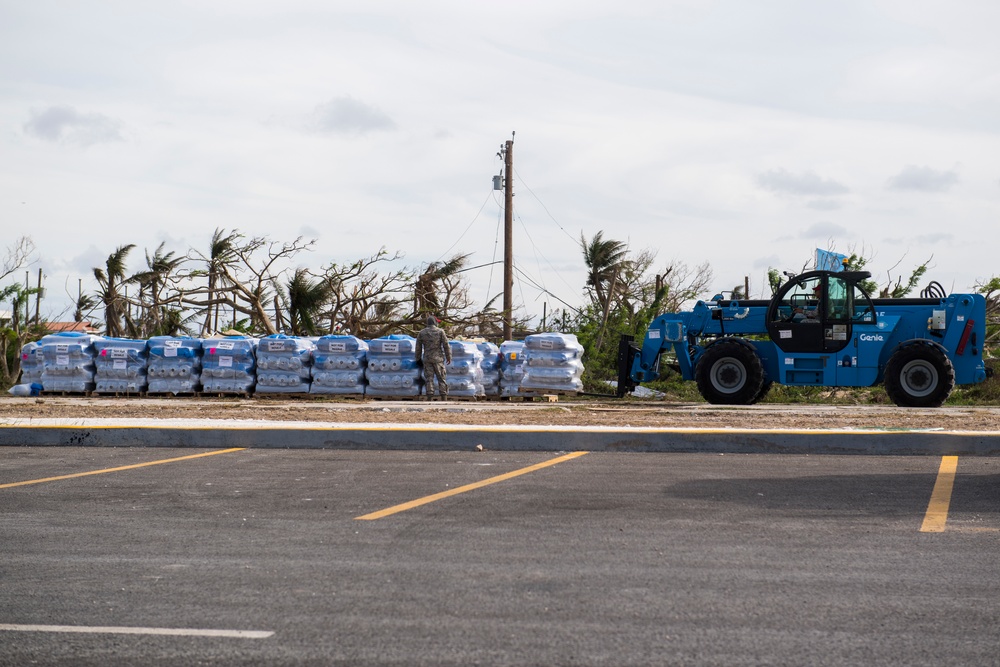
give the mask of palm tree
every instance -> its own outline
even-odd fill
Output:
[[[100,286],[100,290],[96,295],[100,303],[104,305],[105,315],[105,333],[111,337],[122,337],[124,333],[123,319],[127,317],[127,301],[120,290],[128,280],[125,275],[125,261],[129,252],[134,248],[134,244],[120,246],[107,258],[105,268],[97,267],[93,269],[94,275]]]
[[[98,302],[93,295],[86,294],[82,294],[74,301],[74,322],[83,322],[85,316],[97,306]]]
[[[208,262],[208,288],[206,314],[206,318],[202,328],[203,335],[219,329],[219,304],[214,302],[222,279],[223,267],[234,259],[237,243],[242,237],[241,233],[235,231],[227,235],[223,229],[217,228],[214,232],[210,244]]]
[[[587,271],[587,279],[586,286],[592,289],[597,306],[605,313],[608,312],[616,291],[622,270],[626,262],[629,250],[627,244],[623,242],[603,238],[603,231],[598,231],[589,242],[581,233],[581,246]]]
[[[170,299],[165,300],[162,295],[172,275],[185,260],[183,256],[177,257],[173,251],[164,253],[165,241],[157,247],[152,256],[146,251],[145,255],[147,270],[137,273],[132,279],[138,282],[140,287],[139,300],[145,310],[143,321],[138,324],[142,330],[134,333],[138,337],[148,337],[154,335],[162,335],[172,324],[165,327],[170,309],[166,306]]]
[[[465,268],[469,255],[465,254],[455,256],[444,262],[432,262],[422,274],[417,278],[414,290],[415,314],[417,320],[429,314],[440,316],[445,315],[441,311],[442,306],[439,294],[439,284],[447,278],[460,272]]]
[[[292,335],[316,335],[318,331],[318,320],[323,309],[329,302],[333,291],[329,284],[321,280],[311,280],[308,269],[298,268],[286,286],[288,297],[288,312],[289,324]]]

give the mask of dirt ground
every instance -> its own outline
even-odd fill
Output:
[[[455,400],[447,402],[358,400],[354,399],[209,398],[143,398],[42,396],[26,398],[0,397],[0,420],[61,418],[68,419],[208,419],[353,423],[422,423],[488,425],[642,426],[667,428],[932,429],[975,431],[1000,431],[1000,407],[949,407],[933,409],[905,409],[892,406],[800,405],[715,406],[703,403],[642,402],[630,400],[559,398],[558,402],[490,401],[471,402]]]

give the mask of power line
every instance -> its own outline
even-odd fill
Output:
[[[567,232],[556,219],[552,215],[545,205],[527,184],[515,168],[514,174],[522,184],[543,208],[550,218],[557,226],[564,233],[575,243],[579,241]]]
[[[559,271],[544,254],[539,251],[537,246],[534,242],[523,220],[519,214],[518,217],[518,221],[520,222],[531,245],[536,254],[536,262],[539,254],[549,267],[569,289],[576,289],[571,285],[569,284]]]
[[[495,202],[498,206],[497,213],[497,220],[492,259],[494,264],[496,261],[497,249],[499,245],[499,239],[503,223],[503,207],[497,199],[496,191],[491,191]],[[487,292],[487,302],[489,302],[489,297],[492,287],[493,269],[491,268],[488,281]]]
[[[451,250],[455,248],[473,226],[482,212],[488,202],[493,195],[492,188],[475,216],[463,232],[449,248],[440,256],[434,261],[439,261],[448,254]]]
[[[578,308],[569,304],[556,295],[537,283],[531,276],[515,265],[514,267],[515,271],[522,275],[530,284],[543,293],[558,301],[571,310],[577,313],[582,311]]]

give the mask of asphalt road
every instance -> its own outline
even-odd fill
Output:
[[[1000,458],[960,457],[941,507],[942,457],[612,453],[364,451],[245,449],[232,451],[153,448],[1,448],[0,455],[0,665],[616,665],[1000,665]],[[941,531],[924,532],[933,508]]]

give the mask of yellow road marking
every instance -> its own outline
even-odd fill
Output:
[[[226,449],[149,462],[117,467],[70,474],[46,478],[4,484],[0,484],[0,489],[10,488],[88,476],[122,471],[156,465],[193,459],[238,451],[242,451],[247,448],[232,448]]]
[[[958,460],[958,456],[943,456],[938,474],[920,532],[943,532],[945,528]]]
[[[356,517],[356,520],[373,520],[382,518],[439,500],[509,479],[585,455],[587,451],[577,451],[547,461],[473,483],[397,505],[372,513]]]

